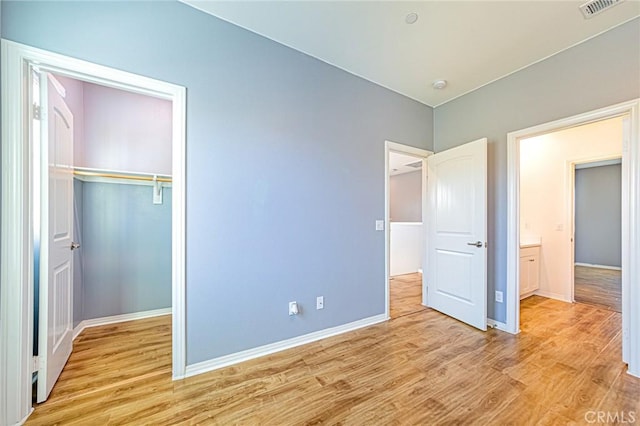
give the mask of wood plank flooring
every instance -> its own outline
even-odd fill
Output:
[[[621,271],[581,266],[575,266],[574,279],[575,284],[574,297],[575,301],[595,305],[599,307],[609,309],[617,312],[621,312],[622,289],[621,288]]]
[[[80,340],[88,347],[80,354],[74,352],[68,366],[76,373],[64,372],[49,401],[36,407],[27,425],[73,424],[78,425],[230,425],[298,425],[302,424],[397,425],[477,424],[482,425],[537,425],[585,424],[585,414],[591,410],[640,413],[640,379],[627,375],[621,360],[620,314],[588,305],[565,303],[533,296],[521,302],[522,333],[516,336],[495,330],[481,332],[430,309],[426,309],[376,325],[226,368],[174,382],[167,367],[171,357],[167,349],[170,338],[170,316],[87,330]],[[132,378],[132,369],[146,372],[139,379]],[[98,382],[91,385],[92,374]]]
[[[412,273],[390,277],[390,318],[395,318],[427,309],[422,303],[422,274],[418,273]]]
[[[74,398],[80,395],[119,386],[137,381],[148,376],[163,375],[171,375],[171,315],[158,317],[103,326],[87,328],[74,341],[72,354],[50,396],[48,402],[52,404]]]

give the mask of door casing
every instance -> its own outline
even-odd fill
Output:
[[[507,271],[506,296],[507,320],[505,330],[513,334],[519,333],[519,306],[519,245],[520,237],[519,140],[623,115],[629,115],[630,133],[623,146],[622,161],[628,172],[622,180],[622,192],[629,195],[622,208],[623,243],[622,250],[622,298],[623,336],[623,360],[628,363],[628,373],[640,378],[640,289],[640,98],[589,112],[512,132],[507,134],[508,163],[507,178]]]
[[[174,380],[185,376],[186,362],[185,279],[185,228],[186,120],[186,89],[180,86],[95,64],[2,39],[1,43],[2,135],[0,246],[0,424],[21,424],[32,411],[31,399],[33,307],[33,206],[31,202],[33,187],[33,171],[30,165],[33,149],[30,143],[30,113],[28,79],[29,66],[34,65],[43,70],[102,85],[172,101],[172,189],[172,363]]]

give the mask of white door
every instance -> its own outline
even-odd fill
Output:
[[[72,252],[75,247],[72,237],[73,221],[73,116],[52,81],[53,76],[41,72],[40,86],[41,90],[41,127],[42,131],[41,174],[41,243],[39,325],[39,361],[37,395],[38,403],[46,400],[69,357],[72,349],[73,316],[72,311],[72,285],[73,281]]]
[[[428,166],[428,202],[429,209],[427,234],[428,240],[428,248],[426,274],[427,278],[427,298],[429,306],[441,312],[482,330],[486,330],[487,290],[487,251],[486,247],[487,235],[487,139],[485,138],[430,156],[427,160]]]

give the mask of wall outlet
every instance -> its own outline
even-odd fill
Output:
[[[293,302],[289,302],[289,315],[296,315],[299,313],[299,309],[298,305],[296,301],[291,301]]]
[[[322,296],[318,296],[316,300],[316,306],[317,310],[320,310],[324,308],[324,297]]]
[[[503,301],[503,292],[501,291],[496,291],[495,294],[495,298],[496,302],[502,303]]]

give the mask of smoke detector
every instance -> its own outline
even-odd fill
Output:
[[[432,84],[433,88],[439,90],[444,89],[447,85],[447,81],[445,80],[439,79],[441,80],[435,80]]]
[[[579,7],[584,16],[585,19],[588,19],[618,4],[622,3],[625,0],[592,0],[585,3]]]

